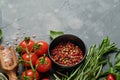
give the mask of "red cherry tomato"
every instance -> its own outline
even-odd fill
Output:
[[[38,54],[40,56],[44,55],[42,54],[47,54],[48,50],[48,43],[44,41],[39,41],[35,44],[39,46],[39,47],[36,52],[36,54]]]
[[[34,80],[34,74],[32,70],[33,69],[31,69],[24,71],[22,74],[22,80]],[[40,76],[38,72],[36,70],[36,80],[39,80],[40,78]],[[31,79],[26,79],[29,78]]]
[[[116,80],[116,76],[113,74],[108,74],[107,76],[107,80]]]
[[[29,62],[31,57],[32,64],[35,65],[35,63],[38,58],[38,56],[34,53],[30,53],[29,55],[26,53],[22,55],[23,60],[26,61],[26,63],[24,65],[27,67],[31,66],[29,65],[31,64],[27,63],[28,60]],[[30,56],[30,57],[29,58],[29,56]]]
[[[22,52],[25,53],[27,48],[29,52],[31,52],[35,43],[33,40],[28,37],[25,37],[25,39],[19,43],[19,45],[22,49]]]
[[[48,78],[42,78],[42,80],[51,80]]]
[[[38,72],[42,72],[43,73],[49,71],[51,68],[52,63],[50,59],[47,57],[42,57],[44,56],[40,57],[39,60],[38,58],[35,64],[38,65],[37,70]]]

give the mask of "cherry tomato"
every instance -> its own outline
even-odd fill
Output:
[[[22,80],[34,80],[34,71],[33,73],[32,69],[31,69],[24,71],[22,74]],[[39,80],[40,78],[40,76],[38,72],[36,70],[36,80]],[[31,79],[26,79],[29,78]]]
[[[32,39],[29,38],[31,37],[25,37],[25,39],[19,43],[19,45],[22,49],[22,52],[25,53],[26,51],[27,48],[29,52],[31,52],[35,43]]]
[[[116,76],[113,74],[108,74],[107,76],[107,80],[116,80]]]
[[[35,63],[38,58],[38,56],[34,53],[32,53],[28,54],[26,53],[22,55],[23,60],[26,61],[30,61],[30,58],[31,58],[32,64],[35,65]],[[30,65],[30,64],[26,62],[24,65],[27,67],[31,66]],[[29,56],[30,56],[30,57],[29,57]]]
[[[38,72],[42,72],[43,73],[49,71],[51,68],[52,63],[50,59],[47,57],[42,57],[44,56],[40,57],[39,60],[38,58],[35,64],[38,65],[37,70]]]
[[[42,54],[47,54],[48,50],[48,43],[44,41],[39,41],[35,44],[39,46],[37,50],[36,49],[36,54],[38,54],[40,56],[44,55]]]
[[[48,78],[42,78],[42,80],[51,80]]]

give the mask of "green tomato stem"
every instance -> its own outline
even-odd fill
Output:
[[[25,37],[24,39],[27,44],[30,40],[30,37]]]
[[[30,60],[29,63],[32,70],[34,74],[34,80],[36,80],[36,70],[33,66],[32,61],[30,55],[30,53],[26,47],[26,51]]]
[[[40,62],[41,64],[45,64],[46,53],[45,55],[44,53],[43,58],[40,58]]]

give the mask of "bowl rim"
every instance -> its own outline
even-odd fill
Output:
[[[78,65],[82,62],[83,62],[83,61],[85,58],[87,54],[86,44],[84,42],[81,38],[75,35],[71,34],[63,34],[59,36],[58,36],[51,41],[49,46],[48,49],[48,55],[53,62],[61,67],[65,68],[69,68],[74,67]],[[80,40],[80,44],[81,42],[84,46],[84,54],[83,52],[84,55],[82,59],[76,64],[74,64],[70,66],[68,66],[60,64],[53,59],[50,53],[50,47],[53,42],[57,39],[63,36],[70,36],[75,37]],[[75,45],[77,45],[76,43]]]

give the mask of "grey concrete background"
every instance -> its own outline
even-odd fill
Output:
[[[99,43],[104,37],[109,36],[111,39],[113,41],[119,44],[117,45],[120,46],[119,36],[120,24],[120,17],[119,19],[120,13],[120,0],[0,0],[0,6],[2,14],[2,25],[0,22],[1,27],[3,28],[4,36],[4,41],[10,40],[10,41],[15,39],[16,37],[25,36],[31,36],[35,33],[36,37],[37,40],[42,39],[49,41],[49,31],[52,30],[61,30],[65,32],[66,33],[71,33],[76,35],[83,39],[88,46],[90,45]]]
[[[97,44],[99,44],[104,37],[109,36],[112,42],[118,43],[117,44],[117,46],[120,47],[120,33],[119,35],[120,27],[120,0],[0,0],[0,28],[2,28],[3,32],[3,43],[7,45],[12,45],[16,39],[17,38],[19,38],[18,42],[26,36],[31,36],[36,35],[35,40],[44,40],[50,42],[49,33],[50,30],[63,31],[66,33],[70,33],[75,35],[81,38],[89,49],[90,45]],[[113,60],[113,57],[110,59]]]

